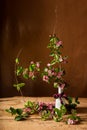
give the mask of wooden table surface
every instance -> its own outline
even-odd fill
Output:
[[[13,106],[15,108],[23,108],[24,104],[24,101],[28,101],[28,100],[32,101],[41,102],[54,102],[54,99],[51,97],[33,97],[35,98],[29,97],[12,97],[10,98],[0,98],[0,130],[65,130],[63,129],[70,130],[87,130],[87,99],[85,98],[79,98],[80,104],[79,104],[77,109],[78,113],[80,116],[82,120],[80,124],[76,125],[68,125],[63,122],[56,122],[52,120],[48,121],[42,121],[39,116],[33,115],[28,119],[24,121],[18,121],[18,122],[14,120],[14,116],[11,116],[9,113],[5,112],[5,109],[7,109],[11,106]]]

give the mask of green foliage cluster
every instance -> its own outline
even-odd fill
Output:
[[[10,109],[6,109],[7,112],[13,114],[11,115],[15,115],[15,120],[18,121],[24,120],[28,118],[26,117],[29,117],[28,113],[24,112],[23,113],[23,109],[17,109],[19,108],[16,109],[12,107],[8,108]]]
[[[80,118],[81,117],[77,116],[76,110],[74,109],[72,109],[71,113],[68,113],[67,109],[65,105],[62,105],[60,109],[56,108],[55,108],[53,104],[47,104],[47,105],[43,103],[42,102],[40,106],[40,104],[35,102],[28,101],[24,104],[24,108],[14,109],[16,108],[11,107],[8,109],[6,109],[7,112],[13,115],[15,115],[15,120],[18,121],[27,120],[25,119],[29,118],[30,115],[35,114],[39,114],[39,116],[40,116],[42,120],[46,121],[47,120],[53,120],[57,122],[63,121],[67,122],[68,119],[71,119],[77,121],[76,123],[80,122]],[[64,116],[64,115],[67,114],[67,117],[65,121]]]
[[[18,78],[19,76],[23,77],[23,78],[28,80],[29,79],[35,80],[34,79],[36,78],[36,74],[40,71],[40,67],[39,69],[40,63],[38,62],[34,63],[33,61],[31,62],[30,63],[28,67],[22,67],[24,66],[20,65],[19,58],[16,58],[15,61],[15,74],[16,80],[16,84],[13,84],[13,86],[18,90],[16,91],[20,91],[23,86],[24,88],[25,84],[26,83],[19,83]]]

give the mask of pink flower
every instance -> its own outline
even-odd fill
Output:
[[[48,109],[51,110],[53,109],[53,105],[52,104],[48,104]]]
[[[63,76],[63,71],[62,71],[58,72],[58,73],[57,77],[60,78],[61,78],[62,74]]]
[[[67,123],[70,125],[71,124],[73,124],[73,120],[69,119],[68,119]]]
[[[63,60],[62,56],[60,56],[59,59],[60,62],[64,61]]]
[[[56,72],[53,71],[52,74],[52,76],[56,76],[57,75]]]
[[[30,64],[34,64],[33,60],[32,62],[31,60]]]
[[[43,77],[43,81],[48,82],[49,81],[49,77],[45,75]]]
[[[52,71],[50,70],[48,70],[48,76],[52,76]]]
[[[65,85],[66,84],[61,84],[60,88],[61,87],[63,89],[64,89]]]
[[[62,41],[59,41],[56,43],[57,47],[58,47],[62,45]]]
[[[29,112],[30,113],[31,112],[31,108],[24,108],[23,112],[24,111],[25,112]]]
[[[69,125],[73,125],[79,122],[75,120],[69,118],[67,122]]]
[[[38,68],[40,67],[40,63],[38,62],[36,62],[37,69]]]
[[[30,71],[29,73],[29,77],[33,77],[34,76],[34,72]]]
[[[47,72],[48,72],[48,68],[45,68],[44,71]]]
[[[43,108],[43,104],[39,104],[39,106],[38,110],[41,111]]]
[[[49,67],[52,65],[49,63],[46,65]]]
[[[54,67],[52,70],[52,76],[57,76],[57,72],[56,74]]]
[[[64,57],[63,59],[63,63],[67,63],[68,61],[67,62],[67,57]]]

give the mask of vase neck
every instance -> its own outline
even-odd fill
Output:
[[[58,94],[61,94],[63,92],[61,88],[62,87],[58,87]]]

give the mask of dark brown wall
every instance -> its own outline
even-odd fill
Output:
[[[72,96],[78,96],[87,97],[87,42],[87,0],[32,0],[14,0],[16,1],[8,0],[2,0],[0,3],[0,63],[0,93],[1,97],[14,96],[19,95],[16,90],[16,89],[12,87],[12,85],[15,81],[14,76],[14,61],[20,49],[23,48],[22,52],[20,56],[21,60],[21,63],[25,66],[27,65],[29,61],[33,60],[35,61],[42,60],[43,65],[41,66],[44,67],[49,60],[48,56],[49,52],[46,47],[49,41],[49,34],[52,34],[55,28],[55,32],[60,39],[64,41],[64,46],[63,53],[69,56],[68,61],[69,59],[69,63],[65,66],[66,72],[67,72],[65,77],[66,81],[70,84],[70,86],[67,91],[68,94]],[[27,85],[23,90],[24,95],[29,96],[52,96],[55,91],[56,91],[52,86],[42,82],[39,78],[38,81],[34,81],[34,82],[31,81],[27,82]]]

